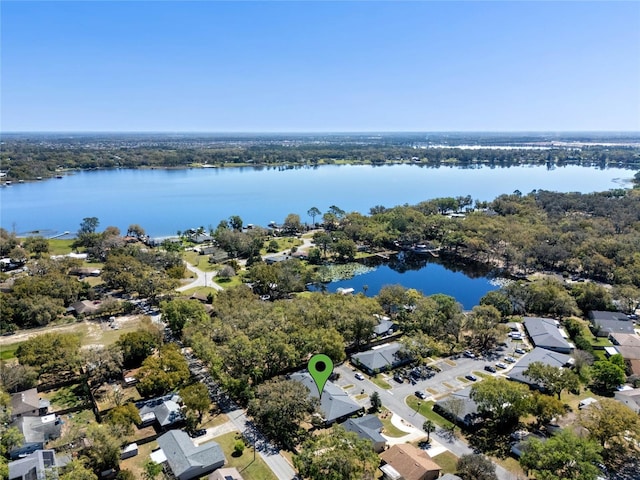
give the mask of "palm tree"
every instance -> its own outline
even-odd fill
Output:
[[[436,429],[435,425],[432,421],[427,419],[423,424],[423,429],[427,434],[427,443],[430,443],[430,433],[432,433]]]

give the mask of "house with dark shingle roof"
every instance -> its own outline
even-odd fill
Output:
[[[596,337],[607,337],[613,333],[623,333],[634,334],[634,325],[629,319],[627,315],[621,312],[601,311],[590,311],[588,317],[595,330]]]
[[[339,422],[361,412],[365,409],[356,402],[341,388],[327,380],[320,399],[319,410],[323,418],[323,422],[327,427],[335,422]],[[309,391],[309,397],[318,398],[318,392],[317,387],[311,375],[307,372],[297,372],[289,376],[291,380],[301,382]]]
[[[441,470],[440,466],[432,460],[426,452],[410,444],[398,444],[391,447],[380,455],[384,464],[379,468],[384,474],[384,479],[391,480],[434,480],[438,478]]]
[[[529,336],[535,347],[539,347],[554,351],[561,353],[570,353],[574,350],[575,346],[567,340],[568,336],[559,326],[556,320],[536,317],[525,317],[523,322]]]
[[[507,375],[508,379],[524,383],[535,388],[542,388],[530,378],[524,374],[531,363],[538,362],[560,368],[569,367],[572,363],[572,358],[568,355],[556,352],[539,347],[537,347],[524,356],[515,364]]]
[[[372,375],[382,371],[391,370],[405,364],[409,363],[412,359],[402,353],[402,344],[398,342],[393,342],[387,344],[381,345],[372,349],[352,355],[351,360],[353,364],[367,373],[367,374]]]
[[[143,427],[156,424],[161,430],[165,430],[171,427],[179,424],[185,420],[180,404],[182,399],[176,394],[170,394],[165,396],[139,402],[135,404],[138,409],[141,420],[141,425]]]
[[[186,432],[179,430],[171,430],[158,437],[157,441],[166,459],[166,463],[177,480],[189,480],[207,475],[217,469],[224,466],[226,459],[219,444],[214,441],[195,446],[191,439]]]
[[[372,441],[373,449],[378,453],[384,450],[386,446],[386,439],[381,434],[381,432],[383,425],[379,418],[375,415],[370,414],[362,417],[347,419],[342,426],[348,431],[355,432],[360,438]]]

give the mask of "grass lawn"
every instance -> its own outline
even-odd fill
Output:
[[[395,438],[399,438],[405,436],[408,432],[402,430],[398,428],[391,423],[391,418],[392,414],[389,410],[383,407],[382,412],[378,415],[383,425],[383,433],[387,436]]]
[[[209,259],[208,255],[200,255],[199,253],[192,251],[185,251],[181,253],[182,259],[201,270],[206,272],[210,272],[218,270],[219,266],[215,264],[209,263],[208,259]]]
[[[210,293],[216,294],[217,290],[213,288],[209,287],[194,287],[196,288],[189,289],[182,292],[181,293],[182,296],[186,297],[190,297],[195,294],[198,294],[206,296]]]
[[[456,377],[456,381],[457,380],[461,382],[466,384],[470,382],[469,380],[464,377]]]
[[[512,457],[507,457],[502,459],[491,457],[492,461],[500,465],[507,470],[512,473],[518,478],[527,478],[526,474],[520,465],[518,460]]]
[[[458,457],[449,451],[446,451],[442,453],[433,457],[433,459],[442,469],[442,473],[450,473],[455,474],[457,467]]]
[[[300,238],[294,237],[276,237],[265,242],[265,246],[260,250],[260,255],[270,255],[289,250],[293,247],[302,246],[303,242]],[[277,252],[267,252],[267,248],[273,240],[278,243]]]
[[[360,401],[358,400],[362,400],[368,397],[369,396],[365,393],[366,394],[359,394],[355,396],[355,400]]]
[[[144,465],[150,458],[151,452],[159,447],[157,441],[153,441],[142,445],[138,444],[138,455],[121,461],[120,464],[120,468],[128,470],[133,473],[135,478],[145,478],[144,471]]]
[[[18,342],[8,345],[4,345],[0,346],[0,360],[7,360],[15,357],[15,353],[18,348],[23,342]]]
[[[75,240],[73,239],[49,239],[49,255],[65,255],[72,252],[72,245]]]
[[[219,285],[224,288],[232,288],[244,284],[244,279],[241,275],[236,275],[230,278],[215,277],[215,282]]]
[[[54,411],[62,409],[80,406],[88,402],[88,393],[84,384],[73,384],[75,385],[65,386],[58,389],[47,392],[40,392],[40,396],[49,400]]]
[[[354,384],[349,384],[341,387],[343,388],[341,389],[347,390],[354,387]]]
[[[412,409],[441,427],[449,428],[453,426],[453,424],[443,417],[434,412],[432,408],[435,402],[431,401],[423,401],[414,396],[407,396],[404,402]]]
[[[392,388],[390,384],[385,380],[380,377],[371,377],[370,380],[379,387],[385,389],[390,389]]]
[[[239,437],[237,432],[230,432],[214,439],[221,447],[227,460],[226,467],[235,467],[242,475],[245,480],[276,480],[277,478],[272,472],[259,455],[254,456],[253,447],[247,446],[241,456],[235,458],[232,454],[234,450],[233,448],[236,441]]]

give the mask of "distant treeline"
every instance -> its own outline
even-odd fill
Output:
[[[532,165],[582,165],[600,168],[612,167],[640,168],[640,148],[629,146],[604,146],[556,147],[545,149],[508,149],[490,148],[502,145],[527,146],[532,147],[549,144],[540,138],[491,137],[480,142],[476,140],[473,145],[483,145],[483,149],[455,148],[472,139],[461,137],[450,143],[452,147],[443,147],[429,139],[408,136],[376,137],[367,138],[342,136],[324,137],[303,136],[290,140],[273,137],[180,138],[144,136],[56,138],[13,135],[4,138],[0,158],[0,167],[7,175],[3,178],[10,181],[49,178],[65,170],[77,170],[124,168],[178,168],[196,165],[226,166],[241,165],[270,166],[286,165],[291,166],[316,165],[349,162],[381,165],[389,163],[410,162],[432,167],[447,165],[470,167],[481,165],[493,166]]]

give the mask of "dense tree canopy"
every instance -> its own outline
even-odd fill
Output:
[[[373,450],[371,442],[360,438],[355,432],[347,432],[342,426],[336,425],[329,431],[312,436],[303,443],[300,453],[294,457],[294,464],[303,478],[311,480],[373,480],[379,464],[379,458]]]
[[[299,382],[282,379],[274,379],[257,387],[254,399],[249,403],[248,414],[253,418],[260,429],[268,438],[287,449],[293,449],[304,436],[304,430],[300,427],[303,420],[309,421],[311,415],[314,411],[317,400],[310,400],[308,389]]]
[[[596,465],[601,459],[600,453],[602,449],[596,442],[579,437],[565,428],[544,442],[533,437],[529,440],[520,459],[521,466],[535,473],[535,478],[542,480],[560,480],[564,479],[587,480],[596,480],[600,472]]]

